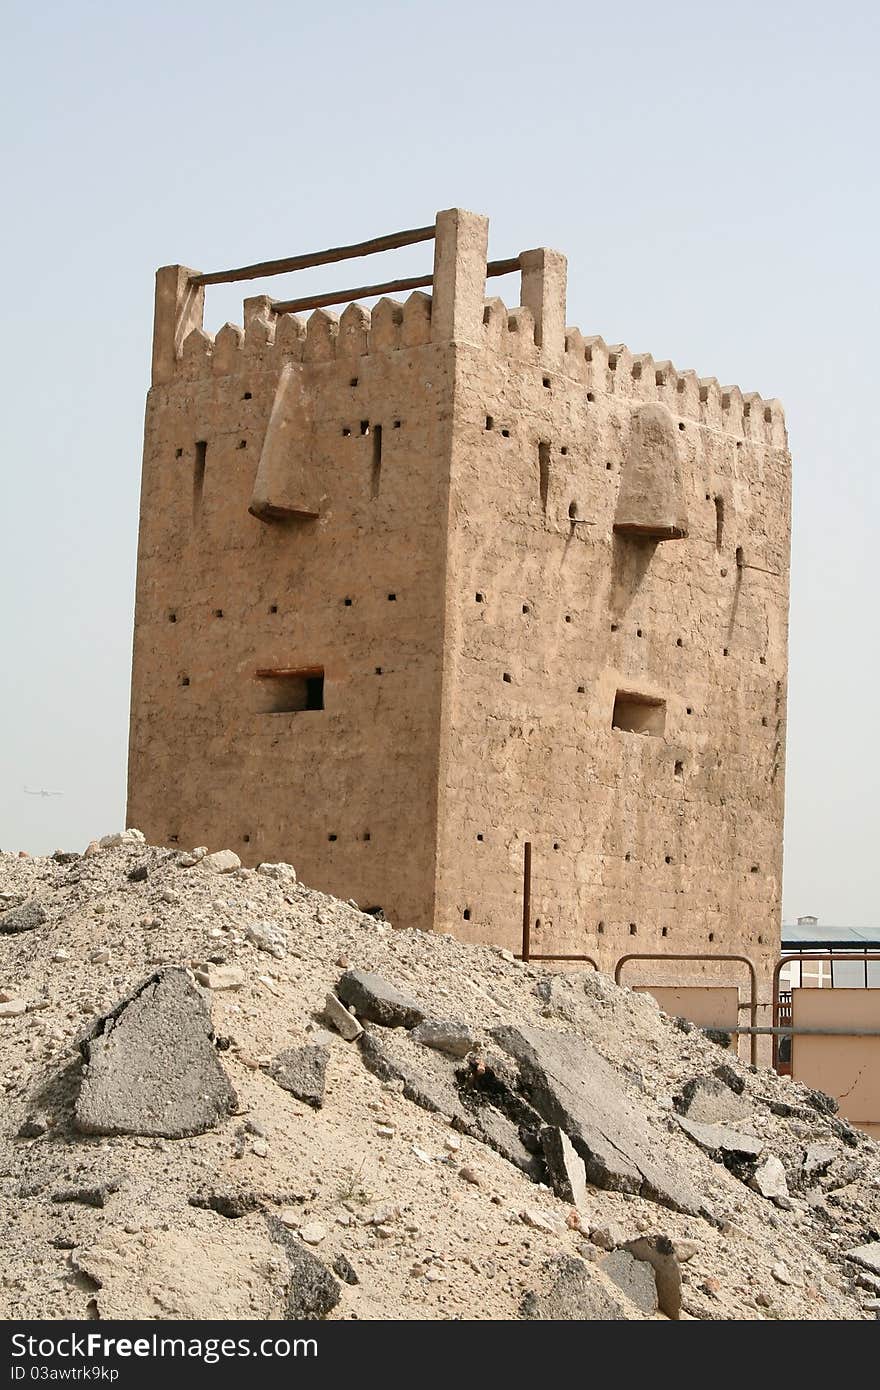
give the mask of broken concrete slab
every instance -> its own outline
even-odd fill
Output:
[[[709,1154],[719,1160],[728,1157],[739,1159],[758,1158],[764,1147],[764,1141],[754,1136],[745,1134],[719,1124],[706,1124],[693,1121],[689,1117],[679,1116],[678,1123],[684,1133]]]
[[[425,1019],[425,1010],[420,1003],[377,974],[358,970],[347,970],[342,976],[337,987],[336,994],[343,1003],[355,1012],[358,1018],[387,1027],[413,1028]]]
[[[614,1068],[583,1038],[533,1027],[502,1026],[493,1030],[492,1037],[519,1062],[522,1090],[547,1124],[556,1126],[566,1133],[585,1164],[587,1180],[597,1186],[636,1193],[680,1211],[695,1214],[701,1209],[701,1200],[668,1153],[669,1137],[652,1131],[647,1120],[628,1097]]]
[[[98,1208],[104,1208],[110,1196],[118,1192],[122,1185],[122,1177],[116,1176],[57,1190],[52,1195],[52,1201],[56,1203],[77,1203]]]
[[[594,1268],[575,1256],[563,1254],[551,1258],[542,1268],[543,1285],[540,1289],[527,1291],[520,1302],[519,1317],[524,1320],[632,1320],[641,1317],[639,1310],[610,1281],[606,1283]]]
[[[476,1046],[476,1039],[472,1030],[465,1024],[457,1021],[430,1019],[426,1018],[413,1029],[413,1037],[422,1044],[445,1053],[454,1058],[461,1059],[468,1055]]]
[[[45,924],[48,920],[47,913],[38,901],[29,901],[0,914],[0,933],[7,934],[16,934],[33,930]]]
[[[583,1211],[587,1207],[586,1172],[584,1163],[563,1131],[555,1126],[547,1126],[541,1130],[540,1137],[551,1186],[558,1197]]]
[[[278,1218],[270,1216],[266,1218],[270,1237],[284,1249],[290,1267],[290,1280],[288,1288],[286,1316],[288,1320],[317,1320],[325,1317],[338,1304],[341,1294],[341,1286],[324,1264],[296,1235],[290,1232]]]
[[[880,1240],[876,1240],[845,1252],[845,1258],[876,1275],[880,1275]]]
[[[412,1055],[415,1045],[406,1046],[410,1041],[407,1034],[405,1043],[393,1041],[393,1035],[381,1036],[371,1031],[365,1031],[360,1040],[361,1057],[368,1070],[383,1080],[397,1080],[403,1082],[403,1095],[430,1112],[442,1114],[452,1119],[464,1133],[472,1130],[472,1120],[463,1107],[456,1088],[453,1065],[437,1054],[419,1048],[417,1058]]]
[[[324,1015],[326,1019],[346,1041],[356,1041],[364,1031],[362,1026],[358,1021],[341,1002],[333,992],[327,994],[325,1002]]]
[[[785,1170],[781,1161],[774,1154],[769,1154],[757,1167],[750,1178],[748,1185],[764,1197],[769,1199],[788,1198],[788,1188]]]
[[[680,1319],[682,1304],[682,1282],[680,1264],[673,1240],[662,1234],[650,1236],[641,1236],[625,1243],[623,1249],[635,1258],[648,1264],[653,1268],[660,1311],[670,1318],[676,1320]]]
[[[600,1262],[599,1267],[606,1276],[622,1290],[626,1297],[648,1316],[652,1316],[658,1311],[659,1303],[655,1276],[652,1268],[624,1249],[617,1249],[604,1257]]]
[[[97,1021],[80,1045],[85,1061],[75,1112],[76,1126],[86,1134],[134,1134],[173,1138],[204,1133],[236,1108],[236,1095],[218,1059],[213,1043],[209,1003],[182,968],[168,967],[151,976],[112,1011]]]
[[[838,1156],[838,1149],[833,1145],[817,1142],[808,1144],[805,1150],[802,1163],[802,1176],[805,1183],[812,1183],[819,1177],[825,1174],[832,1163]]]
[[[684,1084],[679,1095],[674,1098],[675,1108],[682,1115],[695,1122],[703,1124],[713,1124],[741,1120],[748,1114],[748,1105],[720,1077],[711,1075],[693,1078]]]
[[[327,1064],[329,1056],[328,1048],[320,1044],[308,1044],[300,1047],[288,1049],[278,1054],[270,1064],[269,1075],[284,1089],[314,1108],[320,1108],[323,1104]]]

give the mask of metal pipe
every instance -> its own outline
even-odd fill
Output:
[[[798,952],[780,956],[775,964],[772,979],[773,1026],[779,1026],[779,988],[781,971],[786,964],[828,960],[833,955],[839,961],[865,961],[866,969],[869,961],[880,960],[880,951],[869,953],[865,948],[856,952],[839,952],[830,950]],[[776,1069],[778,1057],[778,1047],[774,1042],[773,1053],[773,1065]]]
[[[615,967],[614,978],[616,983],[620,984],[620,977],[623,967],[627,962],[635,960],[689,960],[713,962],[721,961],[742,963],[746,965],[749,971],[751,988],[749,1011],[752,1029],[756,1027],[757,1007],[757,977],[754,965],[749,958],[739,955],[712,955],[693,953],[630,953],[619,958]],[[757,1051],[757,1037],[752,1033],[750,1044],[750,1060],[752,1065],[756,1065]],[[730,1028],[719,1031],[736,1031]],[[774,1015],[774,1025],[779,1021]]]
[[[526,841],[524,845],[523,868],[523,906],[522,929],[522,959],[527,962],[530,958],[531,891],[531,879],[532,845],[530,841]]]

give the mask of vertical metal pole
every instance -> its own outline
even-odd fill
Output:
[[[528,961],[530,957],[531,890],[531,875],[532,843],[527,840],[524,845],[523,874],[523,909],[522,932],[522,961]]]

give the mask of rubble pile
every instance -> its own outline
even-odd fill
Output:
[[[552,974],[502,951],[408,930],[303,886],[289,864],[243,869],[233,851],[155,849],[132,829],[49,859],[0,853],[0,1316],[7,1318],[134,1318],[873,1319],[880,1308],[880,1148],[838,1117],[828,1097],[741,1062],[693,1026],[663,1015],[653,1000],[591,971]]]

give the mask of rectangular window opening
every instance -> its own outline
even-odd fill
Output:
[[[665,730],[666,702],[660,698],[629,691],[618,691],[615,698],[612,719],[612,727],[621,731],[658,736],[662,736]]]
[[[260,702],[260,713],[285,713],[324,710],[324,669],[316,667],[296,669],[263,669],[256,672]]]

